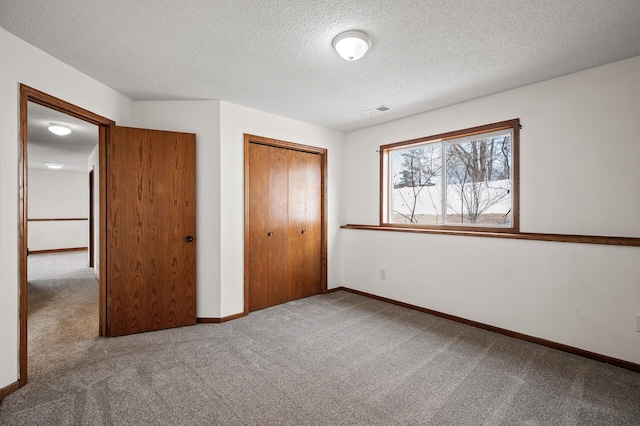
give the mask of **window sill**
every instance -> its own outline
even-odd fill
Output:
[[[417,228],[370,225],[348,224],[340,227],[343,229],[400,232],[419,233],[425,234],[450,235],[511,239],[577,243],[606,245],[629,246],[640,247],[640,238],[580,235],[516,232],[518,233],[449,230]]]

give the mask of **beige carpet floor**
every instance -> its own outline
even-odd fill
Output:
[[[224,324],[207,324],[110,339],[97,337],[97,285],[81,253],[30,256],[30,383],[4,399],[0,405],[0,424],[57,425],[479,425],[640,425],[640,374],[342,291],[313,297],[270,308]]]

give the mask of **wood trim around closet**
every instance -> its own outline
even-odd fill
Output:
[[[35,219],[28,219],[29,222],[37,222],[56,221],[86,221],[89,219],[87,218],[39,218]]]
[[[198,317],[197,319],[197,323],[214,324],[218,324],[223,323],[240,318],[245,316],[244,312],[240,313],[223,317]]]
[[[20,386],[18,381],[17,381],[1,389],[0,390],[0,401],[10,394],[18,390]]]
[[[250,237],[249,232],[249,147],[251,143],[321,155],[322,160],[321,169],[321,228],[321,293],[327,293],[327,251],[328,245],[327,241],[328,235],[327,220],[328,216],[327,201],[327,175],[328,153],[327,149],[259,136],[244,133],[244,138],[244,310],[243,315],[248,315],[249,311],[249,300],[248,296],[249,290],[249,249],[248,251]]]

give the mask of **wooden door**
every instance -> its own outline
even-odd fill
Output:
[[[321,234],[322,230],[321,221],[322,200],[321,195],[321,155],[292,150],[290,154],[289,181],[289,301],[321,293]]]
[[[248,157],[249,167],[251,171],[248,184],[248,218],[249,222],[248,235],[248,261],[248,277],[249,285],[248,289],[249,311],[253,311],[265,308],[269,306],[269,221],[269,146],[253,144],[249,145]]]
[[[249,297],[249,310],[253,311],[289,301],[288,288],[288,184],[289,150],[257,144],[249,144],[249,165],[251,172],[249,179]]]
[[[196,237],[195,148],[195,135],[180,133],[119,127],[113,126],[107,148],[107,286],[108,292],[107,335],[115,336],[196,324]]]
[[[288,204],[288,182],[289,150],[269,146],[269,205],[268,210],[269,230],[268,234],[269,248],[268,256],[269,268],[269,307],[289,301],[288,252],[289,229]]]
[[[322,155],[256,143],[247,143],[247,166],[249,170],[247,186],[248,207],[247,212],[247,243],[246,272],[248,300],[247,308],[249,312],[316,294],[322,293],[322,219]]]
[[[322,159],[321,155],[308,153],[306,156],[307,163],[306,174],[306,208],[305,212],[306,228],[305,240],[306,256],[306,280],[302,297],[318,294],[322,293],[322,234],[323,230],[322,223]]]

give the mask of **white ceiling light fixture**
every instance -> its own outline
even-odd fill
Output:
[[[333,47],[342,58],[349,61],[354,61],[362,58],[371,46],[371,39],[364,33],[360,31],[346,31],[336,36],[333,41]]]
[[[49,163],[45,163],[45,166],[51,169],[61,169],[66,166],[62,164]]]
[[[68,125],[51,123],[49,127],[48,128],[49,131],[54,134],[60,136],[64,136],[70,134],[72,131],[70,127]]]

